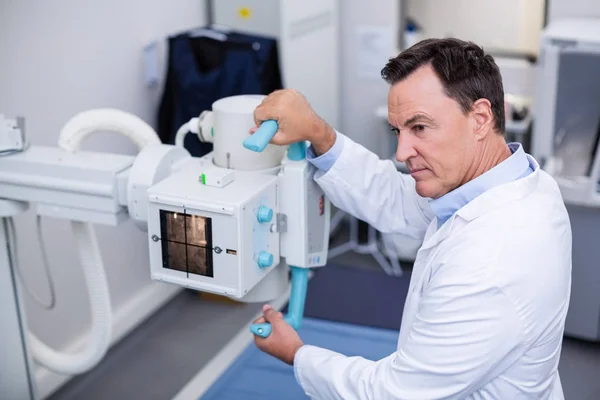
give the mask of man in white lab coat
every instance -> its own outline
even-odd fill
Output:
[[[453,39],[425,40],[390,60],[381,73],[390,86],[388,101],[388,120],[398,139],[396,159],[406,163],[411,175],[400,174],[390,160],[382,160],[359,144],[328,126],[313,110],[301,94],[289,89],[270,94],[255,111],[256,123],[274,118],[281,128],[271,142],[282,145],[303,140],[311,141],[308,158],[318,169],[314,177],[333,204],[384,232],[403,232],[424,238],[416,257],[400,329],[397,351],[382,360],[373,361],[341,354],[304,344],[298,335],[282,318],[282,314],[265,305],[260,322],[267,320],[274,326],[270,338],[255,337],[256,346],[294,367],[297,380],[309,397],[317,399],[502,399],[563,399],[558,369],[566,313],[569,305],[571,277],[571,231],[568,215],[556,183],[519,144],[507,144],[504,138],[504,96],[500,71],[492,58],[476,45]],[[391,312],[401,312],[391,304],[381,304]]]

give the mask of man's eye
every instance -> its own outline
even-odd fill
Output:
[[[399,129],[395,127],[391,126],[390,125],[390,129],[395,135],[399,135]]]
[[[425,126],[423,125],[414,125],[413,128],[414,131],[417,132],[421,132],[425,130]]]

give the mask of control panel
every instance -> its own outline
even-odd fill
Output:
[[[279,190],[278,194],[281,212],[285,217],[285,228],[281,234],[281,252],[288,265],[307,268],[324,266],[327,261],[330,219],[330,203],[314,180],[314,169],[305,161],[299,161],[285,160],[282,170],[279,175]]]

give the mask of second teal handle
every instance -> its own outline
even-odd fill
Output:
[[[292,274],[291,279],[291,293],[288,308],[288,313],[284,318],[285,321],[297,331],[301,326],[304,312],[309,273],[309,269],[290,266]],[[250,330],[255,335],[265,338],[271,334],[272,328],[270,323],[263,323],[261,324],[255,324],[251,325]]]

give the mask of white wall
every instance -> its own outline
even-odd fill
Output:
[[[596,0],[549,0],[549,5],[548,20],[550,21],[559,18],[582,17],[600,18],[600,1]]]
[[[422,25],[427,37],[441,37],[452,36],[467,40],[471,40],[485,47],[508,50],[527,51],[537,53],[539,36],[543,23],[544,0],[437,0],[408,0],[408,14],[416,19],[418,23]]]
[[[387,126],[387,121],[375,115],[377,108],[386,105],[389,86],[380,76],[380,72],[390,58],[397,55],[400,20],[400,2],[396,0],[340,0],[341,48],[341,131],[353,139],[381,156],[393,154],[395,150],[390,148],[393,138]],[[376,33],[369,37],[368,32]],[[381,35],[376,34],[381,29]]]
[[[375,110],[379,108],[384,111],[387,101],[388,85],[375,73],[370,77],[363,76],[363,54],[371,57],[369,63],[380,70],[389,58],[398,54],[398,36],[402,17],[413,16],[425,28],[424,37],[438,37],[453,36],[477,42],[487,50],[494,48],[503,50],[537,52],[539,36],[543,22],[544,0],[406,0],[402,2],[390,0],[360,0],[348,1],[340,0],[342,60],[341,100],[342,132],[383,157],[393,156],[395,143],[393,136],[389,134],[384,116],[375,117]],[[535,69],[524,61],[496,58],[502,72],[507,93],[529,96],[533,94]],[[359,32],[364,28],[374,28],[388,31],[388,36],[381,48],[389,48],[389,55],[377,48],[370,54],[365,51],[364,38]]]
[[[205,0],[185,0],[170,2],[156,0],[52,1],[39,2],[12,0],[3,0],[0,13],[0,113],[10,116],[21,115],[26,118],[28,140],[34,145],[56,145],[60,128],[77,112],[98,107],[115,107],[135,114],[154,125],[156,108],[161,94],[161,87],[149,88],[145,86],[142,71],[142,47],[151,40],[163,41],[166,35],[205,24]],[[26,296],[26,307],[29,325],[32,331],[49,344],[61,348],[66,348],[80,341],[85,335],[90,320],[87,294],[74,249],[69,224],[65,221],[43,219],[43,230],[58,297],[56,309],[47,312]],[[129,329],[127,322],[150,311],[174,293],[174,287],[150,282],[146,236],[129,222],[118,228],[98,227],[96,231],[107,270],[116,322],[116,336]],[[20,262],[27,282],[39,297],[48,298],[47,285],[43,274],[39,244],[35,238],[35,219],[32,211],[17,218]],[[85,148],[133,154],[135,150],[131,143],[112,134],[101,134],[91,138]],[[46,394],[63,380],[58,376],[37,370],[42,395]],[[163,57],[167,46],[161,45],[160,50]],[[164,58],[160,65],[161,74],[164,67]]]

